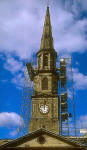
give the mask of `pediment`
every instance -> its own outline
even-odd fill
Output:
[[[15,147],[18,148],[26,148],[24,147],[28,148],[26,147],[35,148],[44,147],[48,148],[52,147],[50,148],[58,148],[56,147],[63,148],[61,147],[68,148],[72,148],[77,147],[77,148],[81,146],[82,145],[78,144],[77,143],[70,140],[62,136],[60,136],[50,131],[43,129],[39,129],[39,130],[32,132],[24,136],[10,142],[2,146],[4,147],[1,148],[11,147],[11,148]]]
[[[18,147],[73,147],[73,145],[66,143],[66,142],[56,138],[48,135],[47,134],[43,134],[41,135],[36,137],[32,139],[18,145]]]

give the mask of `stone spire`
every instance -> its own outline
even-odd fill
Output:
[[[54,49],[53,44],[52,31],[51,26],[50,15],[49,11],[49,7],[47,6],[46,14],[45,19],[43,31],[41,42],[40,49]]]

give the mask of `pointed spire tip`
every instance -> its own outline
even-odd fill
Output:
[[[53,42],[52,33],[51,24],[50,17],[49,6],[47,6],[46,14],[45,19],[43,31],[41,42],[40,49],[46,49],[50,48],[53,49]]]

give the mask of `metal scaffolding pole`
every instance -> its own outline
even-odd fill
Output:
[[[72,79],[72,86],[73,98],[73,106],[74,118],[74,123],[75,133],[75,137],[76,135],[76,125],[75,112],[75,105],[74,94],[74,90],[73,81],[73,77],[72,64],[72,57],[71,59],[71,67]]]

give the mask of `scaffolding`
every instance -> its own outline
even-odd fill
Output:
[[[61,58],[60,61],[60,67],[59,71],[60,69],[59,76],[59,89],[61,90],[59,90],[60,110],[60,134],[63,135],[69,136],[71,135],[76,136],[76,132],[75,117],[75,109],[74,94],[73,79],[72,64],[72,58]]]
[[[29,125],[31,113],[31,97],[33,93],[33,83],[30,79],[28,74],[28,70],[26,69],[24,73],[24,85],[22,93],[21,109],[20,112],[20,123],[18,131],[19,135],[19,136],[23,136],[29,132]]]
[[[37,70],[35,67],[36,64],[34,56],[32,54],[32,58],[31,63],[26,60],[25,66],[24,77],[24,84],[22,92],[22,97],[20,109],[20,124],[18,130],[18,132],[19,136],[23,136],[27,134],[28,132],[29,134],[29,124],[31,117],[31,98],[34,92],[33,89],[33,83],[34,75],[36,74],[36,70]]]

